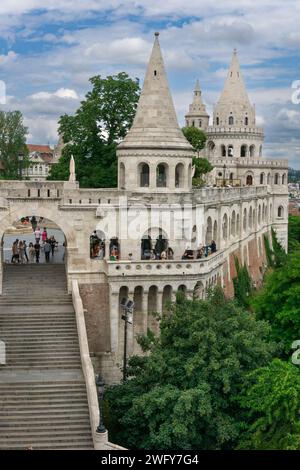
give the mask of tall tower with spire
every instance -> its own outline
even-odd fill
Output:
[[[209,116],[206,111],[206,108],[202,100],[200,86],[198,78],[195,85],[193,101],[189,106],[189,112],[185,115],[186,127],[196,127],[205,131],[207,129],[209,122]]]
[[[133,124],[122,143],[117,148],[119,176],[119,189],[162,192],[176,190],[188,191],[192,184],[192,158],[194,154],[193,149],[184,136],[178,124],[174,106],[170,92],[159,42],[159,33],[155,33],[155,39],[135,117]]]
[[[213,117],[213,125],[208,128],[207,150],[209,158],[219,158],[250,159],[254,159],[262,157],[262,145],[264,137],[263,129],[256,126],[255,106],[251,104],[248,96],[239,63],[236,49],[234,49],[231,62],[223,90],[219,99],[214,108]]]

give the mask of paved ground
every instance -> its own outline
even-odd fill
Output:
[[[12,253],[11,254],[11,249],[12,245],[16,238],[26,240],[27,246],[29,246],[29,242],[35,243],[35,239],[33,234],[24,233],[23,235],[18,232],[18,234],[12,234],[14,235],[8,234],[4,235],[4,246],[3,248],[4,262],[10,262]],[[54,257],[50,256],[50,262],[54,262],[56,263],[63,262],[64,249],[63,245],[65,237],[62,231],[58,229],[48,229],[47,232],[49,237],[53,235],[58,242],[59,243],[58,247],[55,251]],[[41,250],[40,263],[45,263],[45,256],[43,251]],[[27,255],[28,253],[28,248],[27,249]]]

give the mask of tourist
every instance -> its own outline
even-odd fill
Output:
[[[35,251],[36,263],[39,263],[40,255],[40,247],[41,249],[39,242],[40,241],[36,241],[35,245],[34,246]]]
[[[160,255],[160,259],[162,260],[166,260],[167,258],[167,252],[164,250],[163,250]]]
[[[12,248],[12,254],[11,263],[15,263],[15,262],[19,263],[19,254],[18,245],[19,241],[18,239],[13,243]]]
[[[39,244],[41,236],[41,232],[39,227],[38,225],[34,233],[35,234],[35,238],[36,242],[37,243]]]
[[[213,239],[210,246],[211,250],[211,253],[215,253],[217,251],[216,244],[214,240]]]
[[[202,258],[204,253],[203,252],[203,248],[202,246],[197,250],[196,259],[200,259]]]
[[[105,255],[105,246],[103,242],[100,246],[100,248],[98,256],[99,259],[103,260]]]
[[[155,260],[156,259],[156,255],[153,249],[152,251],[151,249],[150,254],[150,260]]]
[[[35,216],[32,216],[31,221],[32,228],[33,232],[35,232],[37,225],[37,221]]]
[[[47,239],[44,244],[44,250],[46,263],[49,263],[50,259],[51,246],[48,239]]]
[[[29,245],[29,257],[30,263],[34,263],[35,253],[35,249],[32,242],[30,242]]]
[[[184,253],[182,257],[183,260],[187,260],[194,259],[194,254],[193,250],[192,250],[189,248],[187,248]]]
[[[24,246],[23,241],[20,241],[18,245],[19,259],[19,263],[20,261],[23,265],[25,262]]]
[[[54,251],[57,244],[57,242],[55,238],[53,237],[55,236],[51,236],[50,240],[49,241],[51,248],[51,252],[53,258],[54,255]]]
[[[133,257],[132,253],[129,253],[128,257],[129,261],[133,261]]]
[[[48,238],[47,231],[46,227],[44,227],[44,229],[42,233],[42,238],[43,244],[45,244]]]
[[[26,240],[23,240],[24,250],[24,254],[27,262],[29,262],[28,256],[27,253],[27,245]]]
[[[172,248],[170,247],[168,247],[167,252],[167,259],[170,260],[174,260],[174,252]]]

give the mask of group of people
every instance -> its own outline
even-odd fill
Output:
[[[50,262],[50,255],[51,253],[53,258],[55,249],[58,244],[54,236],[49,237],[45,226],[42,232],[38,224],[34,231],[35,239],[35,243],[30,242],[28,248],[28,254],[27,251],[27,244],[25,240],[16,239],[12,246],[12,254],[11,263],[17,264],[21,263],[22,264],[27,262],[34,263],[34,262],[39,263],[41,251],[43,251],[45,256],[45,260],[47,263]],[[39,243],[42,238],[42,244]]]
[[[194,259],[200,259],[208,256],[211,254],[215,253],[217,250],[216,242],[213,239],[210,245],[202,246],[202,245],[195,251],[191,249],[186,249],[182,257],[183,260]]]

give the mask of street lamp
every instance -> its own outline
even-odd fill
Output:
[[[23,154],[19,154],[18,156],[19,168],[19,176],[21,180],[22,178],[22,164],[24,157],[24,155]]]
[[[124,298],[121,301],[121,308],[123,309],[123,313],[121,317],[124,322],[124,347],[123,368],[123,379],[124,383],[126,381],[127,371],[127,323],[132,324],[133,319],[132,318],[133,314],[134,302],[128,299]]]
[[[100,414],[99,420],[99,424],[96,430],[97,433],[104,433],[107,431],[104,425],[103,418],[103,402],[105,387],[105,383],[101,375],[99,374],[96,379],[96,383],[98,399],[99,409],[99,416]]]

